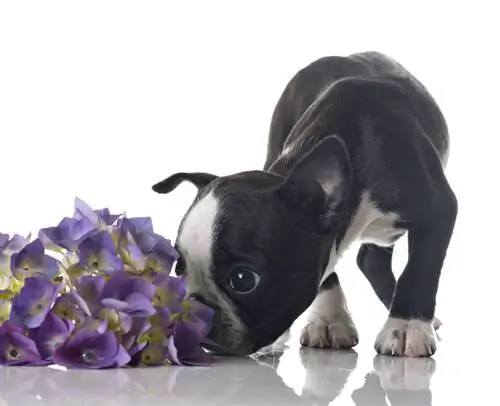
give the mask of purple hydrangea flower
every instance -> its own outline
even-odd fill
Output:
[[[41,360],[41,356],[33,340],[25,335],[22,328],[13,324],[9,320],[0,326],[0,365],[43,365],[48,363]]]
[[[171,241],[157,234],[153,231],[152,220],[148,217],[142,218],[124,218],[119,224],[122,237],[121,241],[126,240],[129,233],[141,251],[147,258],[146,268],[150,268],[158,272],[170,273],[173,265],[178,258],[179,254],[172,245]]]
[[[63,343],[68,338],[74,327],[74,323],[62,318],[51,312],[49,312],[42,323],[39,327],[30,331],[30,338],[34,341],[43,360],[51,361],[56,348]]]
[[[93,235],[82,242],[79,248],[79,263],[89,269],[107,273],[108,274],[121,270],[123,268],[123,264],[119,256],[115,245],[110,234],[106,231],[101,231],[94,235]]]
[[[154,286],[141,278],[128,275],[126,272],[121,271],[114,273],[107,283],[103,277],[98,277],[86,276],[79,278],[76,287],[77,293],[73,294],[80,303],[83,301],[89,310],[89,315],[107,321],[109,330],[123,334],[128,333],[132,327],[134,317],[147,317],[154,314],[155,310],[151,302],[151,299],[154,292]]]
[[[150,366],[157,366],[166,364],[170,362],[169,357],[169,350],[167,344],[158,343],[154,342],[150,342],[140,353],[138,353],[139,356],[137,361],[139,365]]]
[[[76,291],[72,292],[73,296],[80,307],[89,315],[95,315],[102,307],[101,302],[102,292],[107,280],[102,276],[92,276],[86,275],[79,278],[76,282]]]
[[[88,330],[92,330],[97,332],[100,334],[104,334],[108,329],[108,324],[107,320],[102,320],[97,318],[87,317],[86,317],[81,326],[78,327],[78,331],[83,329]]]
[[[142,278],[128,275],[126,272],[117,272],[111,278],[104,287],[102,293],[101,303],[105,306],[130,315],[136,317],[147,317],[154,314],[155,310],[152,304],[152,299],[155,292],[155,286]]]
[[[166,325],[171,324],[173,321],[172,315],[179,314],[183,312],[182,302],[186,294],[187,283],[187,279],[182,277],[175,277],[165,274],[159,274],[153,279],[153,283],[155,286],[155,293],[153,299],[153,304],[158,314],[166,323]]]
[[[21,279],[29,276],[44,275],[50,278],[54,278],[60,271],[60,264],[56,259],[45,254],[45,248],[39,239],[37,239],[28,244],[20,251],[12,255],[11,260],[11,267],[14,277]]]
[[[54,303],[59,293],[61,286],[52,282],[44,276],[27,277],[24,284],[18,295],[14,297],[10,315],[10,320],[15,324],[29,328],[35,328],[40,326],[44,320],[51,307]]]
[[[91,222],[88,218],[84,217],[77,219],[65,217],[56,227],[49,227],[40,230],[38,236],[45,247],[54,251],[58,251],[62,248],[71,251],[75,251],[84,240],[98,231],[97,227]]]
[[[147,318],[141,318],[137,317],[133,318],[131,327],[129,331],[121,336],[121,342],[124,347],[128,352],[131,357],[133,357],[139,352],[143,350],[148,344],[147,340],[141,340],[144,334],[151,328],[151,324]]]
[[[150,217],[127,218],[111,213],[109,209],[94,210],[80,199],[76,198],[73,218],[66,217],[56,226],[40,230],[38,239],[30,243],[28,238],[0,234],[0,290],[12,286],[13,291],[0,291],[0,365],[46,365],[52,361],[69,368],[112,368],[127,365],[158,365],[169,363],[188,365],[207,365],[213,362],[201,347],[211,327],[214,310],[186,296],[187,280],[183,277],[175,277],[168,275],[179,255],[169,240],[155,233]],[[64,254],[62,263],[45,254],[45,248]],[[55,285],[55,277],[64,268],[69,279]],[[11,285],[16,279],[20,279],[18,285]],[[5,288],[5,275],[10,281]]]
[[[24,237],[20,235],[15,234],[11,237],[7,234],[0,233],[0,252],[6,255],[10,255],[18,252],[22,250],[29,242],[30,237]]]
[[[10,238],[9,234],[5,234],[0,232],[0,250],[2,250],[4,246],[8,243]]]
[[[64,294],[58,297],[55,302],[51,312],[55,315],[63,319],[68,322],[74,322],[77,326],[82,324],[85,318],[87,306],[86,303],[79,303],[78,301],[72,293],[68,294]]]
[[[124,218],[118,223],[118,227],[122,230],[131,232],[135,235],[148,234],[152,234],[154,233],[152,221],[151,217],[139,217],[135,218]]]
[[[205,326],[203,330],[198,330],[204,332],[202,333],[206,335],[212,327],[213,318],[215,313],[214,309],[208,306],[201,302],[189,297],[183,300],[182,305],[184,311],[181,315],[181,318],[186,321],[196,324],[201,322],[201,325]],[[200,329],[202,328],[200,325]]]
[[[170,360],[175,364],[196,365],[207,365],[212,363],[212,358],[203,350],[201,346],[206,340],[208,334],[211,328],[215,311],[210,307],[192,298],[185,298],[182,303],[183,312],[176,317],[168,343],[168,348]]]
[[[149,266],[154,267],[167,274],[171,272],[173,265],[179,257],[179,254],[172,245],[170,240],[156,234],[154,234],[148,237],[149,246],[145,246],[143,249],[147,255],[147,263],[152,264]]]
[[[111,214],[108,208],[101,209],[97,210],[92,209],[89,205],[82,200],[76,197],[75,204],[74,219],[81,219],[85,218],[91,222],[95,227],[102,230],[111,225],[115,223],[122,215]]]
[[[190,322],[186,323],[181,322],[175,324],[173,332],[168,341],[168,354],[171,362],[178,365],[197,365],[201,366],[213,364],[213,358],[201,348],[201,344],[206,334],[206,325],[203,323],[194,323]]]
[[[146,266],[146,258],[130,232],[126,231],[125,236],[119,237],[119,243],[118,250],[121,257],[124,263],[126,270],[136,274],[139,274],[143,272]]]
[[[121,216],[116,214],[111,214],[109,209],[107,208],[103,208],[105,209],[101,209],[95,210],[95,212],[98,216],[104,223],[105,224],[109,226],[114,224]]]
[[[29,239],[16,234],[11,237],[7,234],[0,233],[0,290],[4,290],[8,288],[12,279],[11,264],[11,256],[16,253],[22,250],[28,243]]]
[[[64,343],[56,349],[53,359],[55,363],[70,368],[84,368],[97,369],[119,367],[126,365],[130,360],[130,356],[122,345],[118,343],[117,337],[113,333],[108,331],[102,334],[95,330],[87,329],[80,329]]]

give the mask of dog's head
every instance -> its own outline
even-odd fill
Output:
[[[153,190],[159,193],[169,193],[185,180],[198,187],[197,196],[180,224],[176,246],[181,255],[176,268],[177,274],[186,274],[188,281],[188,292],[217,309],[210,337],[226,354],[245,355],[271,343],[284,333],[312,302],[317,292],[319,282],[328,262],[332,242],[335,237],[337,220],[346,195],[350,176],[350,166],[345,146],[338,138],[331,136],[303,155],[288,172],[286,177],[263,171],[249,171],[222,177],[204,173],[177,173],[153,186]]]

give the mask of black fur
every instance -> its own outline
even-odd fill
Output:
[[[185,179],[213,192],[221,204],[213,250],[213,278],[235,306],[248,329],[246,341],[238,349],[222,326],[214,325],[214,339],[233,352],[247,353],[269,344],[281,335],[312,302],[319,289],[319,283],[327,265],[332,244],[340,245],[365,192],[380,211],[396,213],[400,218],[399,227],[409,233],[409,261],[397,284],[392,273],[391,262],[393,248],[364,244],[358,255],[358,264],[392,317],[432,321],[442,265],[453,230],[457,211],[457,200],[443,173],[448,149],[448,134],[446,122],[438,106],[425,87],[398,63],[379,53],[367,52],[344,57],[327,57],[314,62],[297,73],[287,86],[276,107],[270,129],[267,157],[262,171],[251,171],[223,177],[209,175],[193,182],[193,175],[183,173],[175,175],[154,190],[167,193]],[[259,273],[262,281],[256,291],[244,296],[232,293],[227,284],[227,272],[237,264],[243,264]],[[339,285],[336,273],[324,282],[322,289]],[[294,148],[283,154],[292,143]]]

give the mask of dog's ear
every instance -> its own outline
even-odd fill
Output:
[[[293,166],[288,176],[280,187],[280,191],[288,200],[306,211],[319,215],[322,219],[327,220],[342,210],[341,206],[347,197],[352,176],[349,154],[343,141],[335,135],[330,135],[314,146]]]
[[[192,172],[190,173],[180,172],[172,175],[161,181],[157,183],[152,186],[153,191],[160,194],[166,194],[172,191],[180,184],[185,181],[189,182],[198,188],[199,190],[206,186],[214,180],[217,179],[217,176],[212,174],[199,172]]]

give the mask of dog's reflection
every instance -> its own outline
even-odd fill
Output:
[[[5,406],[19,406],[69,404],[73,406],[127,405],[181,405],[192,404],[225,406],[230,405],[328,405],[341,395],[345,397],[350,395],[356,406],[401,406],[408,405],[431,406],[430,382],[435,369],[435,361],[431,358],[412,359],[376,356],[373,362],[374,371],[366,375],[364,385],[351,394],[342,392],[358,362],[358,355],[353,351],[335,351],[300,348],[299,353],[300,361],[306,372],[301,397],[285,384],[277,372],[284,350],[273,349],[244,360],[232,358],[219,358],[214,367],[186,367],[136,368],[101,371],[61,370],[38,367],[0,367],[0,405]],[[297,349],[288,349],[292,354]]]
[[[373,361],[373,371],[366,375],[364,385],[352,393],[351,397],[356,406],[432,406],[430,383],[435,370],[435,361],[431,358],[413,358],[392,357],[377,355]],[[334,401],[342,392],[351,374],[356,368],[358,357],[355,351],[332,351],[312,350],[304,348],[299,351],[302,364],[306,370],[306,374],[302,396],[311,403],[317,405],[327,405]]]
[[[407,405],[432,406],[432,394],[430,388],[430,383],[436,368],[435,361],[431,358],[411,358],[391,357],[378,355],[373,359],[374,371],[366,375],[364,385],[353,392],[352,399],[357,406],[403,406]]]
[[[327,405],[340,395],[352,372],[356,369],[358,357],[357,353],[353,350],[341,351],[336,351],[313,349],[304,347],[300,349],[299,353],[301,362],[306,372],[302,394],[302,396],[312,404],[317,405]]]

